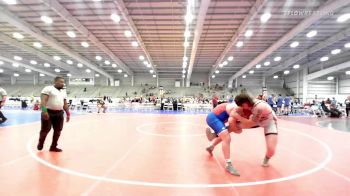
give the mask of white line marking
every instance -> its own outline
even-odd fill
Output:
[[[220,169],[221,169],[222,172],[227,173],[227,171],[225,169],[220,163],[216,156],[215,157],[214,153],[212,157],[216,160],[215,161]],[[240,195],[236,187],[232,186],[233,187],[228,187],[232,189],[236,196],[237,195],[239,196]],[[228,181],[231,183],[233,183],[226,175],[225,177],[227,180]]]
[[[33,140],[29,140],[27,144],[27,149],[31,157],[32,157],[37,161],[42,164],[46,166],[61,172],[90,179],[107,182],[117,183],[130,185],[145,186],[156,187],[179,188],[217,188],[232,187],[232,186],[236,187],[251,186],[282,182],[285,181],[292,180],[306,176],[316,172],[322,169],[331,161],[332,157],[332,152],[329,146],[324,142],[310,135],[303,133],[295,131],[289,131],[294,133],[308,138],[320,144],[327,152],[327,156],[320,164],[313,168],[300,173],[295,174],[288,176],[274,179],[258,181],[250,182],[237,183],[217,184],[194,184],[172,183],[148,182],[141,181],[137,181],[118,179],[109,178],[88,174],[64,168],[57,166],[38,157],[35,152],[33,152],[32,148],[32,144]]]
[[[137,142],[130,147],[122,157],[115,161],[111,168],[106,171],[103,176],[104,177],[108,176],[122,161],[126,159],[126,158],[136,147],[139,144],[144,140],[144,138],[140,138]],[[88,196],[101,182],[101,180],[97,181],[85,191],[82,194],[82,196]]]

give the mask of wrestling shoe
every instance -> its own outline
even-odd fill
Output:
[[[238,170],[236,170],[233,166],[231,162],[227,162],[225,167],[226,171],[233,175],[238,176],[240,176],[240,172],[239,174]]]

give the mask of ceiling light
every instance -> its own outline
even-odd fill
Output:
[[[221,69],[224,65],[223,64],[219,64],[219,66]]]
[[[35,65],[37,64],[37,61],[33,60],[32,61],[31,59],[30,64]]]
[[[254,72],[254,70],[250,70],[249,73],[249,74],[253,74]]]
[[[319,59],[321,60],[319,61],[323,62],[329,60],[329,57],[325,56]]]
[[[154,78],[156,78],[156,75],[151,76]]]
[[[191,23],[193,19],[193,15],[189,12],[185,15],[185,20],[187,24]]]
[[[14,60],[21,61],[23,58],[19,56],[14,56]]]
[[[187,42],[184,42],[184,46],[186,49],[189,45],[189,42],[185,41]]]
[[[182,67],[184,69],[188,66],[185,64],[183,64]]]
[[[100,56],[96,56],[95,59],[99,61],[103,60],[102,59],[102,57]]]
[[[41,73],[39,75],[40,77],[44,77],[46,75]]]
[[[219,70],[216,70],[215,73],[218,74],[220,73]]]
[[[257,69],[261,68],[261,64],[257,64],[256,67]]]
[[[16,77],[17,77],[21,76],[17,73],[14,73],[15,78]]]
[[[231,57],[228,57],[228,61],[233,61],[234,57],[233,56],[229,56]]]
[[[153,74],[154,72],[154,70],[150,70],[150,73]]]
[[[295,41],[291,43],[290,46],[292,48],[297,48],[295,47],[299,46],[299,42]]]
[[[287,75],[291,72],[289,70],[285,70],[284,73],[286,75]]]
[[[2,69],[0,69],[0,73],[3,73],[5,71]]]
[[[122,73],[122,70],[120,69],[118,69],[118,73]]]
[[[182,73],[185,74],[186,72],[186,70],[183,70]]]
[[[46,23],[49,24],[53,23],[53,21],[50,17],[46,16],[41,16],[41,20]]]
[[[81,42],[81,45],[86,48],[90,47],[89,46],[89,43],[85,42]]]
[[[262,23],[266,23],[271,17],[271,14],[269,13],[263,13],[265,14],[261,15],[260,20]]]
[[[342,15],[337,18],[337,22],[341,23],[346,21],[350,19],[350,13],[347,13]]]
[[[44,63],[44,67],[49,67],[52,66],[48,63]]]
[[[3,65],[5,63],[2,61],[0,61],[0,65]]]
[[[243,75],[242,78],[246,78],[246,75]]]
[[[149,63],[147,61],[143,61],[143,64],[146,65]]]
[[[185,78],[187,76],[183,75],[182,74],[182,78]]]
[[[18,39],[22,39],[25,37],[23,35],[17,32],[15,32],[12,34],[14,38]]]
[[[130,44],[134,47],[138,47],[138,42],[134,41]]]
[[[313,37],[317,35],[317,31],[315,30],[313,30],[309,32],[305,35],[309,38]]]
[[[114,68],[118,67],[117,66],[117,64],[113,63],[112,66]]]
[[[103,62],[107,65],[110,65],[110,61],[106,60]]]
[[[3,2],[10,5],[14,5],[17,4],[16,0],[3,0]]]
[[[329,76],[328,78],[327,76],[327,80],[334,80],[334,77],[333,76]]]
[[[253,35],[253,31],[251,30],[247,30],[245,33],[245,37],[251,37]]]
[[[188,30],[184,32],[184,37],[188,38],[189,36],[190,38],[190,33],[191,35],[190,30],[189,32]]]
[[[331,51],[331,54],[335,55],[340,53],[341,51],[341,49],[335,49]]]
[[[297,64],[292,67],[295,69],[299,69],[301,67],[299,66],[301,65]]]
[[[100,75],[99,74],[95,74],[95,77],[99,77]]]
[[[55,72],[58,73],[62,70],[55,68],[57,69],[54,69]]]
[[[225,61],[222,63],[224,66],[228,64],[228,63],[229,62]]]
[[[144,56],[140,55],[142,56],[139,56],[139,60],[143,61],[145,59]]]
[[[267,61],[265,63],[264,61],[264,66],[269,66],[271,64],[269,63],[271,62]]]
[[[57,56],[53,56],[53,59],[57,61],[60,61],[61,59],[61,57]]]
[[[240,42],[237,42],[236,46],[238,47],[242,47],[243,45],[243,41],[238,41]]]
[[[215,78],[217,76],[213,75],[212,74],[212,78]]]
[[[19,68],[19,64],[17,63],[13,63],[12,66],[17,68],[18,66]]]
[[[77,67],[82,68],[83,66],[83,64],[79,63],[78,62]]]
[[[346,48],[350,48],[350,41],[349,43],[347,43],[343,46]]]
[[[278,76],[276,75],[272,77],[275,79],[278,79]]]
[[[72,76],[69,72],[67,75],[67,77],[71,77]]]
[[[67,36],[68,36],[72,38],[75,38],[76,36],[76,34],[72,31],[68,31],[66,32]]]
[[[127,78],[129,76],[126,74],[124,74],[124,77]]]
[[[114,22],[119,23],[121,19],[119,15],[115,14],[111,14],[111,18]]]
[[[350,71],[346,71],[345,73],[346,75],[350,75]]]
[[[34,42],[33,45],[34,47],[38,48],[42,48],[42,44],[38,42]]]
[[[276,58],[275,56],[274,61],[276,61],[276,62],[281,60],[281,57],[279,56],[277,57]]]
[[[149,64],[145,65],[149,68],[151,67],[151,64]]]
[[[126,37],[131,37],[132,35],[131,31],[127,30],[126,31],[125,29],[124,34]]]
[[[84,70],[88,73],[91,73],[91,70],[89,69]]]
[[[184,62],[188,60],[188,57],[184,56],[183,59]]]
[[[69,60],[67,60],[66,63],[70,65],[74,64],[73,63],[73,61]]]

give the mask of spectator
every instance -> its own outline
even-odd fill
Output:
[[[1,109],[4,105],[6,101],[7,97],[7,95],[6,91],[2,88],[0,86],[0,94],[1,98],[0,103],[0,124],[4,123],[7,119],[3,114],[1,111]]]
[[[218,104],[218,97],[214,94],[213,98],[212,96],[212,100],[213,108],[215,108]]]
[[[281,113],[282,115],[282,108],[283,102],[283,98],[281,94],[280,93],[277,99],[277,108],[279,116]]]
[[[335,98],[333,96],[331,103],[333,105],[337,105],[337,102]]]
[[[284,100],[284,105],[285,113],[287,116],[290,112],[290,97],[287,95]]]
[[[349,95],[345,101],[346,110],[346,114],[348,118],[349,117],[350,111],[350,97]]]
[[[270,108],[274,108],[275,102],[273,98],[273,95],[270,95],[267,100],[268,104],[272,107]]]

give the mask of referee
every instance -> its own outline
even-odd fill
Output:
[[[1,96],[0,105],[0,124],[4,123],[7,119],[3,114],[1,111],[1,109],[4,105],[6,101],[7,95],[6,91],[2,88],[0,86],[0,98]]]
[[[63,89],[64,85],[64,78],[59,76],[54,79],[54,86],[47,86],[42,90],[41,95],[41,108],[42,112],[41,117],[41,128],[40,132],[39,141],[37,148],[38,150],[42,150],[44,145],[45,139],[47,135],[50,131],[52,126],[54,131],[53,136],[52,143],[49,151],[56,152],[62,152],[62,150],[57,147],[57,143],[63,128],[64,118],[64,110],[67,117],[66,122],[69,122],[70,118],[70,114],[68,105],[66,99],[67,98],[66,91]]]

